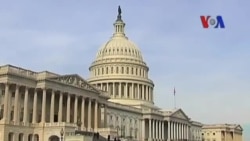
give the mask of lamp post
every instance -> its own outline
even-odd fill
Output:
[[[79,119],[81,118],[78,118],[77,123],[76,122],[78,129],[79,131],[82,124],[81,120]]]
[[[64,133],[63,127],[60,132],[61,137],[61,141],[63,141],[63,137]]]

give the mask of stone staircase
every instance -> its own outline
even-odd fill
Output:
[[[92,140],[90,141],[107,141],[107,139],[99,134],[99,133],[84,131],[75,131],[75,135],[77,135],[88,136],[92,138]]]

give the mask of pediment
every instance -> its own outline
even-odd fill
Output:
[[[75,86],[81,88],[89,90],[96,92],[98,92],[98,90],[91,85],[85,80],[83,78],[76,74],[71,74],[73,75],[65,75],[53,78],[51,78],[51,80],[55,80],[66,84]]]
[[[180,109],[177,110],[171,114],[171,117],[182,119],[187,120],[189,120],[188,116]]]
[[[237,130],[243,131],[243,129],[240,125],[236,126],[235,130],[236,129]]]

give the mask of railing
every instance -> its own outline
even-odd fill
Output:
[[[78,126],[74,123],[58,122],[54,122],[56,123],[45,123],[45,127],[49,127],[58,126],[65,126],[72,127],[76,127]]]
[[[37,79],[40,80],[42,79],[56,77],[60,75],[50,72],[46,71],[42,71],[44,72],[39,72],[37,75]]]
[[[6,122],[1,122],[3,123],[11,125],[20,126],[35,127],[43,126],[48,127],[60,127],[64,126],[69,127],[77,128],[77,125],[74,123],[59,122],[51,123],[36,123],[24,122],[20,122],[8,121]]]
[[[143,109],[143,113],[152,113],[156,114],[163,115],[163,112],[158,110],[150,109]]]
[[[113,103],[109,102],[108,105],[110,107],[121,109],[127,110],[130,111],[134,111],[140,113],[141,111],[142,110],[134,107],[122,105],[123,104]]]

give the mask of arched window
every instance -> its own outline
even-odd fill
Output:
[[[124,67],[121,67],[121,72],[123,75],[124,71]]]
[[[58,136],[54,135],[53,135],[49,137],[49,141],[60,141],[60,138]]]
[[[33,135],[31,134],[29,134],[28,137],[28,141],[32,141],[32,139]]]
[[[39,141],[39,136],[40,135],[36,134],[34,136],[34,141]]]
[[[116,67],[116,73],[119,73],[119,69],[120,68]]]
[[[24,136],[23,133],[20,133],[18,137],[18,141],[24,141],[24,138],[23,140]]]
[[[0,111],[0,119],[4,118],[3,117],[3,113],[4,105],[2,103]]]
[[[14,133],[10,132],[8,135],[8,141],[15,141],[13,140],[14,138]]]

